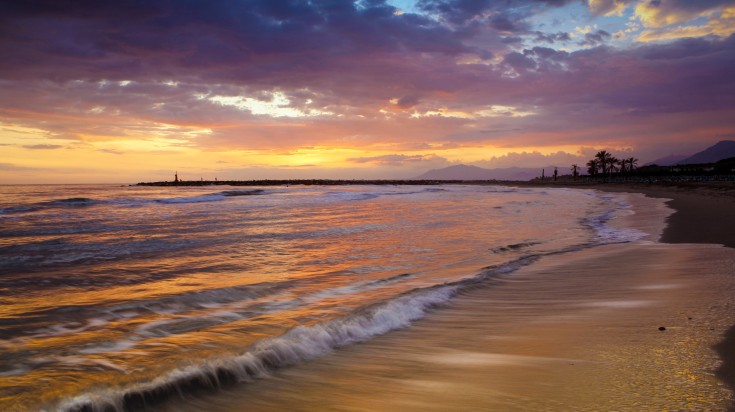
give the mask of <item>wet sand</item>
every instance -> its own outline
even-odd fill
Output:
[[[704,225],[729,225],[728,200],[721,201],[723,209],[705,214],[698,210],[685,210],[688,193],[660,192],[647,194],[674,198],[678,213],[670,216],[667,229],[663,224],[668,212],[662,201],[635,194],[628,196],[637,213],[614,223],[639,228],[653,234],[647,239],[634,243],[604,246],[573,253],[545,257],[538,262],[458,297],[447,307],[434,312],[407,329],[387,334],[363,344],[346,347],[316,361],[275,372],[271,377],[215,395],[169,406],[176,410],[272,410],[399,411],[412,410],[540,410],[557,411],[580,410],[725,410],[733,404],[732,381],[732,338],[722,341],[729,327],[735,323],[735,249],[709,244],[669,244],[656,242],[660,234],[669,242],[695,242],[698,237],[686,238],[688,232],[723,233]],[[697,208],[718,203],[700,194],[700,202],[689,203]],[[708,220],[692,220],[703,215],[716,216]]]
[[[663,234],[661,241],[665,243],[696,243],[719,244],[735,248],[735,182],[714,182],[710,183],[650,184],[603,184],[592,186],[593,189],[612,192],[641,193],[650,197],[670,199],[667,203],[675,212],[667,220],[667,226]]]
[[[599,190],[617,192],[635,192],[644,194],[650,197],[668,199],[667,205],[675,211],[666,220],[667,225],[660,240],[666,243],[692,243],[719,244],[735,249],[735,182],[711,182],[709,183],[687,183],[662,185],[646,184],[598,185],[594,187]],[[716,372],[719,379],[730,387],[731,391],[735,392],[735,321],[715,347],[722,362]],[[731,267],[726,275],[735,277],[735,268]],[[731,404],[728,411],[735,411],[735,404]]]

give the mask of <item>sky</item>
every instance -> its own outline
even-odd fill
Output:
[[[134,182],[172,180],[175,172],[184,180],[332,178],[341,179],[410,178],[430,170],[462,163],[490,168],[582,165],[599,150],[608,150],[619,158],[637,157],[641,164],[672,154],[693,154],[719,141],[735,138],[735,0],[723,0],[146,0],[103,2],[92,0],[26,0],[0,3],[0,184]]]

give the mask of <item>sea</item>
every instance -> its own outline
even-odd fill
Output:
[[[592,190],[449,184],[445,185],[381,185],[232,187],[228,186],[159,187],[108,185],[0,185],[0,411],[99,411],[160,410],[174,402],[191,403],[271,379],[279,371],[296,368],[391,332],[408,328],[431,312],[439,311],[464,291],[506,277],[544,257],[641,239],[645,233],[610,223],[632,211],[622,196]],[[200,410],[227,410],[213,404]],[[277,396],[267,404],[278,411]]]

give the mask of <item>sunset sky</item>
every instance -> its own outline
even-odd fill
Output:
[[[582,164],[601,148],[646,162],[671,154],[692,154],[720,140],[735,138],[735,0],[389,0],[93,1],[25,0],[0,4],[0,183],[126,183],[172,179],[176,170],[183,179],[342,178],[410,178],[430,169],[462,163],[491,168]]]

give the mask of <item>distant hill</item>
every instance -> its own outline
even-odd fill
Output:
[[[461,164],[439,169],[433,169],[421,175],[412,178],[412,180],[514,180],[525,181],[540,176],[542,168],[522,168],[516,167],[506,168],[488,169],[470,165]],[[550,176],[553,171],[554,167],[546,167],[547,176]]]
[[[657,165],[658,166],[671,166],[677,164],[682,161],[688,158],[688,155],[670,155],[655,160],[647,163],[643,166]]]
[[[735,157],[735,141],[727,140],[723,140],[710,147],[676,163],[679,164],[691,164],[714,163],[720,160]]]

